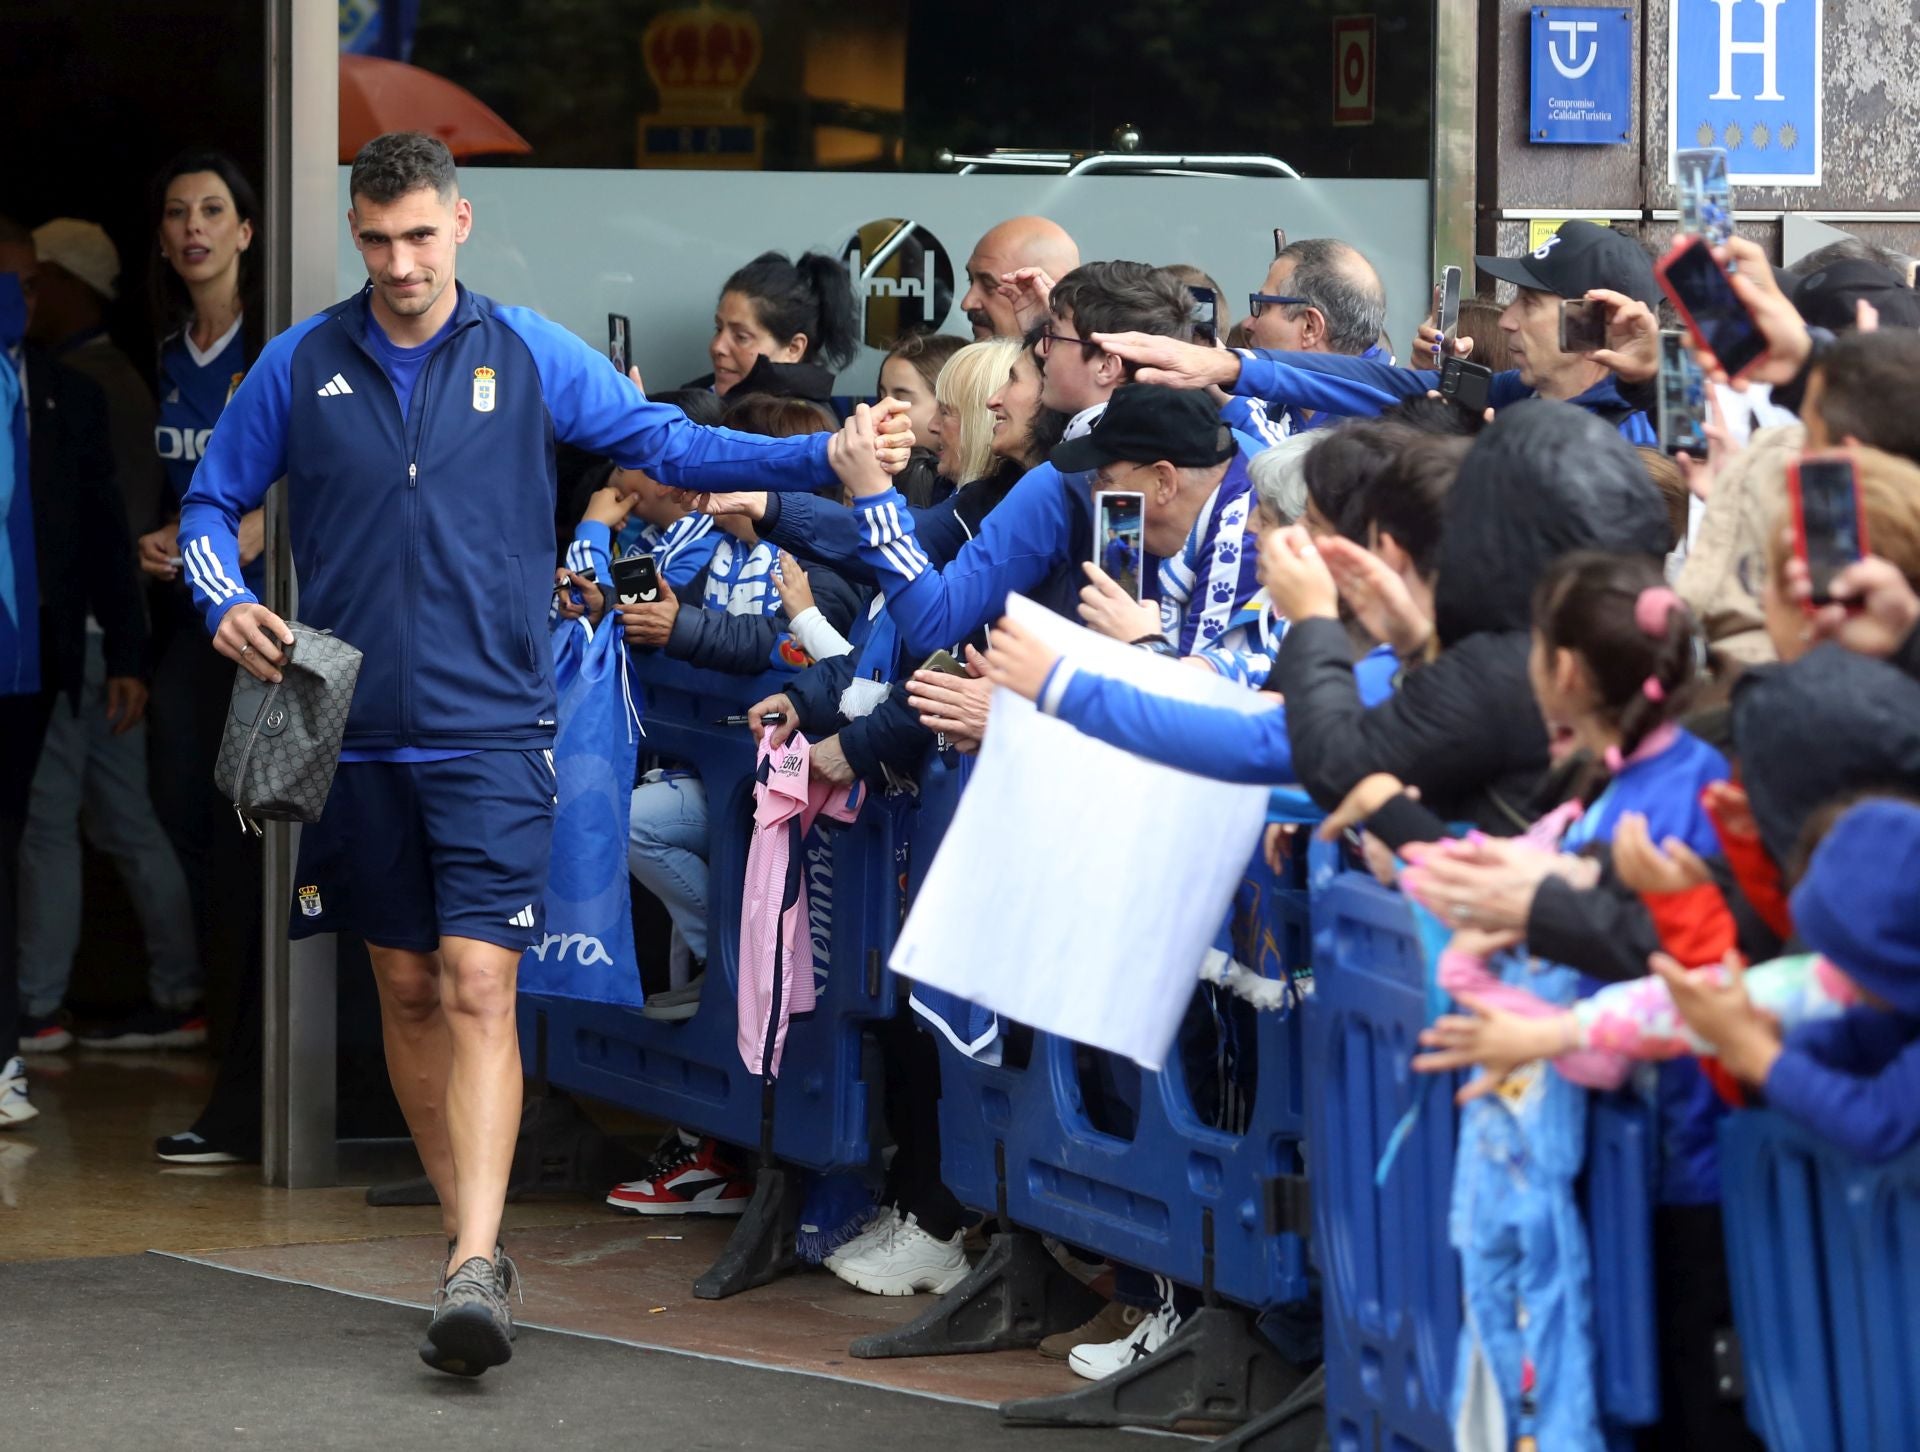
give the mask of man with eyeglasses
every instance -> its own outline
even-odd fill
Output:
[[[1636,240],[1588,221],[1573,219],[1533,252],[1510,258],[1477,257],[1480,270],[1517,288],[1517,296],[1502,314],[1500,323],[1517,366],[1492,376],[1487,400],[1495,411],[1538,396],[1570,402],[1612,424],[1631,445],[1655,444],[1657,435],[1640,405],[1621,392],[1620,381],[1598,354],[1567,352],[1557,345],[1560,302],[1584,298],[1606,302],[1610,308],[1656,308],[1660,295],[1650,258]],[[1398,402],[1438,388],[1441,374],[1434,370],[1394,368],[1384,362],[1298,350],[1224,352],[1171,344],[1164,339],[1096,335],[1095,342],[1135,364],[1142,382],[1189,388],[1219,388],[1235,395],[1352,416],[1372,416]],[[1432,331],[1423,328],[1419,348],[1431,347]]]
[[[888,608],[910,652],[928,652],[966,637],[1001,614],[1009,592],[1025,593],[1065,615],[1074,616],[1095,545],[1090,475],[1066,475],[1050,461],[1030,470],[946,567],[935,570],[915,536],[913,516],[891,487],[855,500],[861,555],[886,593]],[[1043,371],[1042,403],[1071,417],[1064,437],[1069,441],[1089,433],[1116,391],[1130,381],[1132,368],[1125,360],[1087,340],[1094,334],[1124,331],[1182,343],[1192,335],[1192,298],[1176,275],[1138,262],[1099,262],[1084,265],[1061,278],[1051,292],[1047,318],[1034,340]],[[1182,641],[1211,645],[1230,610],[1245,598],[1241,573],[1248,499],[1238,492],[1196,521],[1186,547],[1178,553],[1173,589],[1166,591],[1166,570],[1157,575],[1163,592],[1184,602],[1171,632]]]
[[[1373,266],[1357,249],[1336,239],[1302,239],[1279,249],[1259,291],[1250,295],[1247,333],[1254,348],[1265,351],[1346,355],[1391,364],[1393,360],[1378,343],[1384,331],[1386,306],[1384,288]],[[1272,403],[1263,398],[1235,395],[1221,413],[1232,426],[1271,445],[1288,436],[1327,424],[1333,417],[1328,411],[1301,403]]]

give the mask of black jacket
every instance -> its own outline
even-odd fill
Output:
[[[1403,797],[1375,816],[1370,826],[1389,846],[1441,836],[1447,822],[1466,820],[1492,833],[1513,835],[1535,812],[1534,794],[1548,768],[1547,740],[1526,673],[1533,590],[1552,561],[1580,548],[1663,554],[1669,529],[1662,501],[1630,445],[1606,422],[1570,404],[1538,400],[1512,406],[1475,441],[1446,500],[1436,588],[1436,632],[1443,650],[1432,663],[1408,674],[1393,697],[1369,710],[1361,706],[1344,630],[1334,621],[1304,621],[1286,632],[1272,680],[1285,697],[1296,774],[1316,802],[1331,810],[1369,773],[1388,772],[1421,791],[1420,803]]]
[[[96,383],[52,359],[43,347],[29,342],[24,353],[29,412],[29,457],[40,598],[43,688],[77,698],[84,675],[86,618],[90,610],[104,631],[103,650],[108,677],[142,675],[146,626],[132,542],[116,483],[105,396]]]

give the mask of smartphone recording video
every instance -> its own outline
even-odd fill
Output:
[[[1138,492],[1100,491],[1094,494],[1095,543],[1094,556],[1105,573],[1136,601],[1142,599],[1144,495]]]
[[[1564,353],[1586,354],[1603,349],[1606,344],[1606,313],[1602,304],[1584,299],[1562,301],[1560,305],[1559,344]]]
[[[1733,236],[1733,199],[1726,152],[1719,147],[1679,150],[1674,159],[1676,202],[1681,233],[1702,238],[1712,245],[1722,245]]]
[[[1767,346],[1752,316],[1734,291],[1722,264],[1714,257],[1707,241],[1697,237],[1682,237],[1656,268],[1663,289],[1674,302],[1699,347],[1712,355],[1731,380],[1740,378],[1767,354]]]
[[[1194,341],[1211,347],[1218,339],[1218,300],[1213,288],[1189,285],[1187,290],[1191,299],[1190,312],[1195,333]]]
[[[1664,330],[1660,336],[1660,366],[1658,376],[1657,430],[1661,447],[1670,454],[1685,453],[1704,460],[1709,445],[1705,432],[1708,413],[1707,380],[1687,349],[1684,335],[1677,330]]]
[[[1812,604],[1818,606],[1832,602],[1832,581],[1842,571],[1865,556],[1868,548],[1853,458],[1848,453],[1806,455],[1794,464],[1789,481],[1795,516],[1796,550],[1808,567]]]
[[[608,352],[610,360],[618,372],[623,376],[627,374],[631,365],[629,319],[624,315],[608,313]]]
[[[1462,270],[1456,266],[1444,267],[1438,287],[1439,299],[1435,325],[1442,338],[1443,344],[1450,345],[1455,339],[1457,333],[1461,292]]]

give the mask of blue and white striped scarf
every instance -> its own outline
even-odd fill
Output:
[[[1158,575],[1162,628],[1183,656],[1216,645],[1224,634],[1232,617],[1258,592],[1258,557],[1248,526],[1253,504],[1252,486],[1244,455],[1236,454],[1220,484],[1202,509],[1179,553],[1161,562]]]

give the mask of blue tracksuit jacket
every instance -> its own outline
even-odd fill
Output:
[[[1438,371],[1402,369],[1376,359],[1319,353],[1240,350],[1241,374],[1229,390],[1237,396],[1263,399],[1270,405],[1344,416],[1372,416],[1405,399],[1423,395],[1439,386]],[[1658,445],[1657,433],[1645,414],[1622,398],[1611,374],[1593,388],[1569,401],[1614,423],[1629,444]],[[1495,374],[1490,382],[1488,402],[1497,411],[1536,395],[1513,369]]]
[[[367,338],[374,323],[367,290],[290,329],[268,344],[220,417],[183,506],[179,538],[194,599],[214,631],[229,608],[256,598],[242,584],[236,544],[237,522],[284,473],[303,624],[336,633],[365,654],[345,737],[349,750],[528,748],[548,746],[554,734],[555,696],[547,631],[553,561],[554,441],[559,438],[675,485],[706,490],[813,489],[833,482],[824,434],[777,440],[691,424],[679,410],[647,401],[582,340],[530,310],[504,306],[461,287],[450,331],[424,365],[406,418]]]

